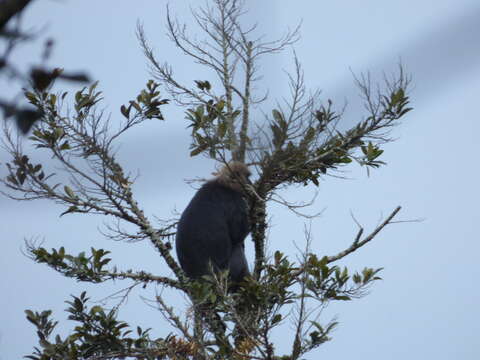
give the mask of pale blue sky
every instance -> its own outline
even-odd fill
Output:
[[[371,244],[350,257],[345,263],[355,269],[365,266],[384,267],[383,280],[374,286],[370,295],[360,300],[333,306],[324,314],[324,321],[337,314],[340,324],[332,340],[306,358],[475,360],[480,358],[479,341],[480,327],[478,277],[479,237],[475,226],[479,221],[477,138],[480,131],[478,105],[480,90],[480,6],[478,1],[433,0],[392,2],[376,0],[323,2],[319,1],[269,1],[248,1],[253,21],[259,21],[259,30],[274,39],[303,19],[302,40],[294,47],[304,67],[308,87],[321,87],[325,96],[341,102],[349,100],[345,121],[352,121],[362,115],[350,72],[370,71],[376,75],[394,70],[400,57],[413,77],[412,102],[415,109],[392,134],[399,140],[387,146],[383,159],[389,165],[366,176],[365,170],[352,166],[346,174],[349,180],[328,178],[322,183],[312,212],[325,209],[323,215],[312,224],[314,249],[321,254],[331,254],[350,244],[356,231],[350,212],[368,229],[372,229],[381,217],[400,204],[403,208],[399,219],[426,218],[424,222],[392,225]],[[123,268],[144,269],[160,275],[168,274],[167,267],[148,243],[124,244],[103,239],[97,230],[105,219],[78,215],[58,217],[62,209],[48,202],[18,203],[0,197],[3,250],[0,254],[0,310],[0,359],[16,359],[30,352],[36,341],[34,329],[24,318],[23,309],[52,309],[57,319],[64,320],[64,301],[85,289],[98,301],[129,283],[90,286],[65,279],[44,266],[34,264],[21,253],[24,237],[44,239],[46,247],[64,246],[75,253],[93,246],[112,249],[115,263]],[[165,1],[66,1],[36,1],[26,13],[24,24],[39,29],[47,23],[46,33],[54,36],[56,43],[49,65],[77,69],[87,69],[105,93],[105,106],[117,118],[119,106],[135,96],[149,78],[147,67],[135,37],[135,23],[141,19],[159,58],[171,62],[182,80],[188,82],[209,76],[180,55],[165,37]],[[170,218],[173,209],[182,210],[195,191],[182,180],[198,176],[209,177],[214,164],[202,158],[188,158],[188,136],[182,112],[171,106],[165,112],[167,122],[150,122],[123,138],[120,156],[127,169],[140,171],[141,176],[135,190],[147,214]],[[301,245],[303,238],[303,221],[277,207],[272,207],[270,250],[279,249],[294,257],[296,253],[294,242]],[[144,305],[138,296],[153,297],[154,289],[148,289],[133,294],[120,317],[134,324],[153,328],[158,336],[166,335],[169,329],[156,311]],[[285,95],[287,87],[283,70],[291,69],[291,51],[263,63],[264,82],[258,85],[260,90],[269,89],[272,97]],[[40,54],[40,46],[26,46],[17,53],[19,63],[33,64]],[[189,23],[188,5],[197,1],[171,1],[172,9]],[[291,339],[287,325],[277,335],[278,349],[288,350],[285,339]],[[285,194],[290,200],[309,194],[309,189],[293,189]],[[11,92],[11,87],[2,82],[0,88],[2,96]],[[0,163],[7,161],[5,153],[0,152]],[[61,330],[70,325],[61,320]],[[247,255],[252,258],[251,243]]]

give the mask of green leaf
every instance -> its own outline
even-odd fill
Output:
[[[278,123],[285,122],[283,115],[279,110],[275,109],[273,109],[272,112],[273,117],[276,122]]]
[[[19,185],[18,181],[17,181],[13,175],[8,175],[10,176],[7,176],[6,180],[11,183],[15,185]]]
[[[309,127],[309,128],[302,142],[303,143],[307,145],[311,143],[311,142],[314,138],[316,133],[316,131],[313,127]]]
[[[56,140],[60,139],[64,134],[64,132],[63,128],[59,127],[56,127],[54,131],[54,136]]]
[[[103,308],[101,306],[95,305],[97,306],[93,306],[90,310],[90,313],[93,314],[99,313],[103,313]]]
[[[217,129],[218,135],[220,138],[224,138],[225,135],[227,131],[227,126],[226,122],[220,122]]]
[[[352,278],[355,284],[358,284],[362,282],[362,280],[361,276],[357,273],[355,273]]]
[[[274,261],[276,265],[278,265],[282,259],[283,257],[283,253],[279,251],[276,251],[274,254]]]
[[[399,118],[400,117],[411,111],[413,108],[407,108],[403,109],[399,114]]]
[[[26,179],[26,175],[23,171],[19,171],[21,170],[19,169],[16,174],[17,176],[17,178],[21,185],[23,185]]]
[[[404,90],[401,88],[391,95],[391,102],[392,106],[394,106],[402,102],[405,96]]]
[[[130,104],[139,112],[143,111],[142,110],[140,106],[137,102],[133,101],[130,101]]]
[[[195,80],[196,86],[201,90],[205,90],[209,91],[211,89],[211,85],[208,80],[203,81]]]
[[[192,157],[197,155],[201,153],[204,150],[203,146],[199,146],[197,147],[190,152],[190,156]]]
[[[36,102],[36,97],[34,93],[27,91],[24,93],[26,98],[28,99],[30,103],[35,104]]]
[[[56,102],[57,99],[55,94],[50,94],[50,98],[49,101],[51,106],[55,106]]]
[[[94,91],[96,88],[99,82],[98,80],[94,82],[89,88],[89,93],[91,96],[94,92]]]
[[[216,105],[216,109],[218,113],[221,113],[223,110],[225,105],[225,101],[224,100],[220,100]]]
[[[61,150],[68,150],[70,149],[70,145],[69,145],[68,141],[66,141],[58,148]]]
[[[68,209],[60,214],[60,217],[69,213],[73,213],[78,211],[78,207],[76,206],[70,206]]]
[[[282,316],[281,314],[277,314],[273,317],[272,321],[272,325],[274,325],[278,323],[282,320]]]
[[[65,193],[71,198],[74,199],[76,199],[76,196],[73,191],[69,186],[65,185],[64,188]]]
[[[338,159],[338,162],[341,163],[347,164],[352,162],[352,159],[347,156],[343,157],[342,157]]]
[[[120,110],[122,114],[125,118],[129,119],[129,112],[131,108],[131,107],[128,108],[124,105],[122,105],[120,109]]]

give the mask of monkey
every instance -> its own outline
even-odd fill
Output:
[[[250,227],[246,200],[245,185],[250,183],[250,172],[247,166],[241,162],[233,161],[226,165],[217,173],[215,178],[208,181],[198,190],[182,214],[177,227],[176,240],[176,251],[181,267],[189,278],[197,279],[204,275],[208,275],[212,269],[216,271],[229,271],[229,279],[235,285],[250,273],[244,250],[244,241],[250,231]]]

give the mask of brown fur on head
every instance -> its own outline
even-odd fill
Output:
[[[215,173],[216,177],[213,181],[216,181],[222,185],[236,191],[243,192],[246,184],[250,183],[249,177],[251,173],[247,166],[243,163],[238,161],[232,161],[227,164],[223,166],[219,172]]]

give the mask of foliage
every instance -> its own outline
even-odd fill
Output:
[[[23,71],[18,68],[13,60],[15,49],[20,46],[38,40],[39,36],[31,30],[27,33],[22,29],[20,18],[25,9],[31,2],[31,0],[5,0],[0,5],[0,44],[2,42],[4,51],[0,56],[0,75],[10,80],[14,80],[22,86],[26,88],[30,86],[40,91],[44,90],[51,86],[55,80],[60,79],[78,83],[90,82],[88,75],[82,72],[68,72],[60,68],[49,68],[45,64],[51,55],[54,43],[53,39],[47,39],[44,44],[43,52],[37,64],[29,66],[27,70]],[[0,107],[3,111],[4,120],[13,119],[18,129],[25,134],[29,132],[35,122],[41,118],[42,114],[37,110],[24,104],[18,104],[15,98],[17,94],[11,91],[12,99],[0,98]]]
[[[205,41],[196,40],[167,10],[167,26],[169,37],[182,52],[211,70],[216,79],[194,80],[191,86],[177,82],[171,67],[157,60],[142,28],[138,27],[138,38],[152,69],[153,78],[135,99],[120,107],[121,122],[114,123],[97,108],[102,98],[97,82],[74,93],[72,111],[64,111],[63,104],[71,100],[69,94],[52,92],[52,81],[45,86],[34,86],[24,95],[42,119],[33,126],[29,141],[40,151],[48,151],[58,170],[68,175],[68,182],[46,168],[50,164],[37,164],[22,149],[20,140],[5,126],[4,146],[11,156],[3,182],[6,196],[20,200],[49,199],[63,206],[62,214],[100,214],[116,221],[107,227],[106,236],[118,240],[149,240],[172,272],[172,277],[157,276],[140,270],[119,270],[114,266],[107,250],[94,248],[76,255],[68,254],[64,247],[48,250],[30,243],[27,248],[33,260],[47,265],[63,275],[83,282],[100,283],[110,280],[125,280],[133,282],[132,287],[151,283],[177,291],[190,299],[192,311],[182,312],[168,304],[160,294],[155,298],[155,305],[172,327],[164,338],[152,339],[149,329],[132,331],[130,325],[118,319],[118,309],[109,310],[98,305],[89,308],[85,292],[68,302],[69,319],[77,324],[69,336],[52,335],[56,325],[50,311],[36,312],[27,310],[27,318],[37,329],[39,344],[29,359],[110,359],[125,358],[148,359],[298,359],[329,340],[337,322],[320,319],[321,311],[332,302],[353,300],[366,294],[382,270],[365,267],[361,272],[354,272],[335,263],[372,241],[399,212],[399,206],[367,236],[361,226],[350,246],[334,255],[316,255],[309,250],[310,234],[306,234],[306,248],[295,263],[278,251],[268,259],[265,247],[268,229],[266,203],[275,200],[299,215],[299,205],[286,202],[278,195],[278,190],[293,185],[319,185],[325,175],[356,162],[370,170],[382,166],[383,144],[389,141],[388,132],[410,111],[407,90],[409,82],[401,67],[398,76],[386,80],[381,92],[373,93],[367,77],[355,79],[364,97],[367,112],[350,129],[338,130],[343,115],[330,100],[321,103],[319,90],[307,94],[300,62],[295,57],[293,73],[287,78],[291,97],[271,110],[265,122],[252,120],[251,111],[266,99],[253,93],[254,83],[259,80],[257,62],[263,56],[276,53],[293,44],[298,38],[298,28],[278,40],[265,42],[242,28],[240,20],[245,13],[239,0],[212,0],[210,5],[193,13],[197,24],[207,37]],[[255,180],[248,190],[249,214],[255,251],[253,273],[233,292],[226,273],[217,273],[195,281],[187,279],[172,255],[170,240],[175,234],[176,221],[165,221],[160,229],[155,227],[137,202],[133,188],[136,178],[122,166],[114,154],[122,134],[148,120],[165,120],[161,108],[171,103],[184,107],[188,127],[191,131],[191,156],[202,155],[225,164],[231,159],[248,163],[254,170]],[[293,325],[291,352],[279,355],[271,331],[277,327]],[[168,99],[161,96],[161,89],[166,92]],[[132,231],[123,229],[126,223]]]
[[[172,335],[162,339],[152,339],[149,334],[150,330],[137,327],[134,332],[127,323],[117,320],[115,310],[106,311],[98,305],[88,308],[87,303],[89,299],[84,291],[79,297],[72,296],[72,300],[66,303],[70,306],[65,310],[69,314],[68,319],[77,323],[73,334],[63,339],[58,335],[50,341],[52,333],[58,323],[50,318],[51,311],[36,312],[26,311],[27,318],[37,329],[40,347],[35,348],[33,354],[25,357],[34,360],[69,359],[73,360],[82,359],[110,359],[122,357],[126,355],[144,359],[165,359],[174,356],[189,356],[194,353],[194,347]]]

